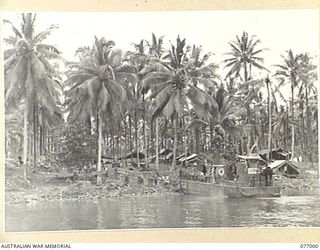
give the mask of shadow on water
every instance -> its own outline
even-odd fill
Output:
[[[60,201],[29,204],[6,205],[6,232],[38,231],[79,230],[89,230],[150,228],[192,228],[215,227],[320,227],[320,201],[318,197],[303,196],[259,199],[225,199],[210,197],[186,195],[176,196],[150,197],[91,201]]]

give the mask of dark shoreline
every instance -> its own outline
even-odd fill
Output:
[[[150,187],[144,186],[137,186],[121,185],[106,183],[101,186],[92,185],[89,181],[80,181],[71,184],[55,185],[57,186],[48,185],[33,186],[27,189],[13,190],[6,190],[5,197],[5,204],[11,204],[30,203],[52,201],[71,200],[87,200],[110,199],[117,198],[140,197],[150,197],[166,195],[179,195],[179,192],[175,192],[161,186]]]
[[[149,187],[143,186],[137,187],[131,186],[127,186],[119,188],[112,188],[108,185],[97,186],[89,184],[86,182],[78,182],[73,184],[54,186],[48,186],[34,187],[24,190],[6,191],[5,196],[5,205],[11,205],[25,203],[49,202],[52,201],[71,201],[88,200],[111,199],[133,198],[154,197],[164,196],[181,195],[181,193],[166,189],[160,186],[156,187]],[[305,187],[294,187],[282,186],[282,197],[291,196],[310,196],[319,197],[320,192],[319,188]]]

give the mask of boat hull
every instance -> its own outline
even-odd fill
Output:
[[[180,183],[180,188],[183,193],[186,194],[203,195],[208,196],[225,197],[224,190],[224,186],[221,184],[216,184],[203,182],[187,180],[181,180]]]
[[[264,197],[280,197],[281,195],[281,187],[275,186],[255,187],[228,186],[224,186],[224,191],[226,196],[230,198],[239,198],[246,197],[244,198]]]

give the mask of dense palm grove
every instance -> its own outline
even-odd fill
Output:
[[[4,22],[12,28],[12,35],[3,39],[9,49],[4,50],[6,146],[6,158],[16,158],[21,155],[24,163],[30,168],[40,161],[58,160],[57,151],[61,153],[63,159],[69,159],[68,166],[76,164],[80,156],[89,156],[96,159],[98,170],[101,169],[101,157],[107,157],[123,161],[123,156],[130,154],[139,155],[134,161],[140,166],[139,152],[147,156],[147,164],[153,162],[159,169],[159,150],[168,148],[173,151],[173,159],[184,153],[195,153],[209,156],[215,161],[233,161],[236,154],[249,154],[266,149],[279,148],[290,151],[292,157],[303,156],[303,161],[312,162],[317,161],[318,151],[318,136],[317,76],[313,58],[308,53],[296,54],[292,50],[284,51],[280,63],[269,68],[264,67],[264,49],[259,39],[244,32],[229,43],[231,51],[226,51],[224,62],[220,65],[212,63],[212,54],[204,52],[200,45],[188,45],[187,40],[178,36],[174,44],[168,48],[163,46],[165,37],[150,36],[151,40],[144,39],[134,44],[134,50],[125,52],[116,47],[116,43],[108,38],[93,37],[93,45],[76,50],[77,62],[66,62],[57,48],[43,42],[57,27],[53,25],[37,35],[34,30],[37,20],[35,14],[21,14],[21,27],[16,27],[9,21]],[[282,86],[288,84],[291,94],[281,92]],[[225,68],[226,75],[218,75],[219,68]],[[175,169],[176,160],[169,163]],[[69,157],[78,151],[78,156]]]

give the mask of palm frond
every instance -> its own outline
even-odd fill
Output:
[[[51,45],[45,44],[37,44],[36,46],[36,50],[42,53],[45,53],[46,55],[50,54],[51,55],[56,55],[57,58],[61,53],[56,47]]]
[[[155,72],[152,74],[148,74],[148,76],[142,80],[141,84],[139,87],[139,91],[141,91],[141,93],[146,93],[156,85],[159,84],[167,85],[166,84],[171,82],[170,78],[169,78],[168,74],[164,73],[161,73]]]
[[[11,28],[17,37],[22,38],[20,39],[24,38],[23,34],[21,33],[20,32],[9,20],[4,19],[3,22],[5,24],[9,24]]]
[[[259,69],[264,70],[268,72],[270,72],[267,68],[260,64],[254,61],[251,61],[251,64]]]
[[[240,53],[241,53],[241,51],[238,47],[237,49],[237,46],[232,42],[227,43],[230,45],[235,52]]]
[[[152,120],[161,115],[161,113],[167,118],[165,119],[170,119],[174,111],[173,105],[173,101],[171,97],[172,97],[173,93],[174,93],[171,85],[169,85],[163,89],[162,90],[159,94],[155,97],[153,107],[154,105],[152,112]],[[166,107],[165,111],[164,113],[164,109]]]
[[[239,72],[241,67],[241,63],[242,62],[238,61],[237,62],[230,65],[230,66],[233,65],[232,67],[227,74],[225,78],[229,77],[230,76],[236,72]]]
[[[44,40],[50,35],[52,31],[58,28],[58,25],[51,25],[50,27],[36,35],[32,41],[32,44],[35,45]]]
[[[8,87],[7,88],[5,99],[6,107],[10,107],[12,106],[14,107],[23,97],[25,93],[25,84],[27,76],[27,68],[29,63],[27,58],[25,56],[21,56],[18,60],[16,64],[14,66],[8,73],[5,77],[5,82]]]

